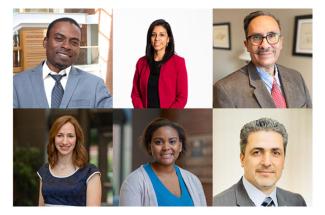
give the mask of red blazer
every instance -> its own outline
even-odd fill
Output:
[[[186,104],[188,95],[188,88],[187,73],[184,58],[176,55],[173,55],[170,59],[161,66],[159,79],[158,83],[159,85],[158,87],[160,104],[161,108],[184,108]],[[147,61],[146,57],[141,57],[138,61],[136,65],[136,69],[133,81],[133,86],[131,95],[133,106],[136,108],[147,108],[148,104],[147,97],[147,91],[148,83],[150,72],[150,67]]]

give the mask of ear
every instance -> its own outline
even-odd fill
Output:
[[[243,41],[246,48],[247,50],[248,48],[248,44],[247,40],[245,40]]]
[[[48,38],[46,36],[43,40],[43,48],[46,48],[47,46]]]
[[[240,153],[240,157],[241,167],[245,166],[244,165],[244,161],[245,155],[242,153]]]
[[[282,50],[284,40],[284,36],[281,36],[280,38],[279,45],[279,49]]]

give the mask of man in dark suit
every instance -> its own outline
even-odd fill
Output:
[[[283,37],[281,34],[280,22],[272,14],[262,11],[255,11],[246,16],[244,20],[244,27],[246,39],[244,43],[251,57],[251,62],[247,65],[216,82],[214,86],[214,97],[213,104],[215,108],[311,108],[312,104],[307,87],[300,73],[294,70],[276,64],[283,44]]]
[[[102,79],[96,76],[74,67],[73,65],[77,59],[80,51],[81,31],[79,24],[73,19],[64,17],[53,21],[48,27],[46,37],[44,38],[43,45],[46,50],[47,59],[35,68],[28,70],[14,76],[13,85],[13,104],[14,108],[102,108],[112,108],[112,98]]]
[[[228,189],[215,196],[214,195],[213,205],[218,206],[271,206],[275,207],[280,206],[306,206],[305,200],[301,195],[276,187],[276,183],[280,178],[284,167],[286,150],[288,136],[284,125],[275,120],[267,118],[262,118],[245,124],[240,133],[240,144],[241,152],[240,157],[241,165],[244,170],[244,175],[238,182]]]

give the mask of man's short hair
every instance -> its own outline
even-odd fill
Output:
[[[244,28],[246,39],[248,35],[248,27],[251,21],[255,18],[259,16],[269,16],[273,18],[277,23],[279,27],[280,31],[281,30],[280,21],[272,14],[268,12],[264,11],[254,11],[247,15],[244,19]]]
[[[286,148],[288,140],[288,135],[284,125],[277,121],[270,118],[260,118],[260,119],[252,121],[244,125],[240,133],[240,149],[242,154],[244,154],[248,140],[248,136],[252,133],[260,131],[273,131],[279,133],[282,137],[283,139],[284,153],[286,153]]]
[[[81,32],[81,28],[80,26],[74,19],[67,17],[61,17],[63,18],[59,18],[55,20],[50,23],[47,29],[46,37],[48,38],[49,37],[49,33],[50,31],[56,23],[61,22],[68,22],[78,27]]]

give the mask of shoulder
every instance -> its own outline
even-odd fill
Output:
[[[201,185],[201,183],[198,177],[194,174],[189,171],[182,168],[178,166],[177,166],[179,169],[181,174],[184,179],[191,180],[191,181]]]
[[[37,173],[40,178],[41,179],[45,178],[49,173],[49,165],[50,164],[47,163],[43,164],[37,172]]]
[[[140,57],[137,61],[137,64],[147,64],[147,60],[146,56],[144,56]]]
[[[213,205],[216,206],[227,206],[236,205],[236,194],[237,184],[234,184],[234,185],[213,197]]]
[[[292,203],[292,206],[306,206],[306,203],[304,199],[301,194],[296,193],[277,187],[277,197],[281,199],[287,203],[285,204],[289,204],[289,207]]]
[[[231,73],[225,77],[216,82],[215,86],[226,85],[234,85],[238,86],[238,82],[241,81],[246,80],[247,82],[249,81],[248,76],[248,65],[245,66]]]
[[[88,175],[90,175],[96,172],[100,173],[99,169],[93,164],[89,164],[91,163],[88,164],[80,170],[83,170],[81,171],[87,172]]]
[[[140,167],[139,167],[128,175],[124,181],[121,189],[127,189],[128,187],[132,187],[135,189],[142,187],[143,189],[146,185],[146,181],[147,182],[149,177],[146,172],[142,164]]]
[[[32,73],[39,72],[41,75],[42,70],[42,66],[41,64],[37,66],[36,67],[25,70],[24,71],[14,75],[13,80],[15,81],[24,80],[29,77]]]
[[[185,59],[182,57],[178,55],[175,54],[171,57],[170,58],[167,62],[180,63],[185,63]]]
[[[86,70],[83,70],[74,66],[72,67],[70,72],[74,73],[72,74],[76,74],[78,75],[84,79],[91,80],[97,80],[95,81],[103,80],[101,78],[95,75],[85,71]]]
[[[280,65],[277,65],[279,72],[280,76],[286,75],[286,77],[297,78],[301,79],[302,78],[301,73],[296,70]]]

